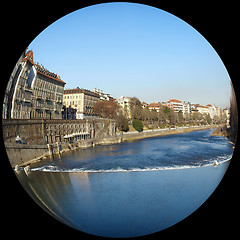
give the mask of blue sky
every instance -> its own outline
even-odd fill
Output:
[[[174,98],[188,101],[205,105],[209,103],[222,107],[229,106],[230,89],[230,79],[226,69],[218,55],[205,38],[188,24],[172,14],[150,6],[132,3],[105,3],[91,6],[81,9],[63,17],[49,26],[34,39],[28,47],[34,51],[34,61],[44,65],[47,69],[60,75],[62,80],[66,82],[66,88],[73,88],[77,87],[89,89],[99,88],[117,98],[121,96],[135,96],[148,103],[168,100]]]

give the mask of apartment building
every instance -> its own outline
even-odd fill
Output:
[[[151,103],[147,105],[148,109],[150,110],[154,110],[158,112],[160,111],[160,109],[164,106],[159,102],[157,103]]]
[[[119,104],[122,109],[124,116],[129,119],[131,118],[131,103],[132,101],[130,97],[126,97],[122,96],[120,98],[116,100],[118,104]]]
[[[172,100],[168,100],[167,105],[168,107],[172,109],[176,112],[182,111],[183,113],[183,103],[181,101],[174,99],[170,99]]]
[[[44,118],[45,119],[62,119],[62,108],[63,94],[65,82],[56,74],[49,71],[41,65],[37,64],[33,62],[33,53],[30,49],[27,53],[26,50],[20,60],[17,64],[14,69],[14,76],[11,75],[10,79],[10,83],[6,90],[5,97],[7,94],[5,105],[4,116],[5,118],[22,119]]]
[[[209,108],[207,106],[197,105],[196,107],[196,111],[197,109],[199,113],[204,114],[209,114],[210,112]]]
[[[98,88],[93,88],[92,91],[93,92],[98,94],[100,98],[100,100],[107,100],[107,101],[111,100],[110,94],[104,93],[103,90],[97,89]]]
[[[98,101],[100,101],[100,95],[96,93],[89,90],[83,89],[78,87],[74,89],[68,89],[64,90],[63,105],[64,105],[63,118],[64,119],[83,119],[96,117],[94,113],[93,112],[93,108],[94,104]]]
[[[188,101],[182,101],[183,105],[183,115],[187,115],[191,113],[191,103]]]

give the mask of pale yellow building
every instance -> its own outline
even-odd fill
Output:
[[[117,99],[117,102],[121,108],[124,116],[129,119],[131,119],[131,107],[132,101],[130,97],[122,97],[124,96],[120,97],[121,98]]]
[[[68,89],[64,90],[63,104],[64,108],[63,117],[65,119],[83,119],[95,117],[95,115],[93,112],[93,108],[94,104],[98,101],[100,101],[100,95],[89,90],[78,88],[74,88],[76,89]]]

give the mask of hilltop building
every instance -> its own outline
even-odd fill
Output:
[[[122,108],[123,114],[126,118],[131,119],[131,107],[132,101],[130,97],[126,97],[122,96],[118,99],[117,98],[117,102],[120,106]]]
[[[68,89],[64,90],[63,107],[63,119],[81,119],[92,118],[96,117],[94,113],[93,112],[93,108],[94,104],[98,101],[100,101],[100,95],[96,93],[89,90],[83,89],[78,87],[74,89]]]
[[[65,83],[58,75],[53,73],[49,71],[41,65],[33,63],[33,53],[30,49],[28,52],[25,51],[17,63],[11,76],[6,90],[4,100],[5,98],[3,113],[3,118],[22,119],[35,119],[39,118],[50,119],[62,119],[62,104],[64,87]]]
[[[142,103],[141,101],[142,108],[144,108],[148,107],[149,104],[143,101]]]
[[[181,101],[174,99],[170,99],[172,100],[168,100],[167,104],[169,108],[173,109],[176,113],[177,112],[182,111],[183,113],[183,103]]]
[[[197,109],[199,113],[204,114],[209,114],[210,112],[208,107],[206,106],[199,105],[196,107],[196,111]]]
[[[97,89],[98,88],[93,88],[92,92],[96,93],[100,96],[100,100],[110,101],[114,101],[117,99],[114,99],[114,98],[109,95],[111,94],[104,93],[103,90]]]
[[[209,113],[211,118],[215,117],[213,116],[221,117],[222,113],[223,113],[220,107],[217,107],[213,105],[209,104],[207,105],[206,105],[209,109]]]
[[[191,111],[197,113],[197,112],[203,114],[210,114],[208,115],[212,118],[210,119],[214,119],[214,117],[218,117],[221,118],[223,113],[223,112],[220,107],[217,107],[213,105],[209,104],[205,106],[198,104],[192,104],[191,107]]]
[[[183,115],[185,115],[185,116],[190,114],[191,112],[191,103],[188,101],[182,101],[183,105]]]
[[[159,112],[162,107],[168,107],[176,112],[182,111],[182,112],[184,116],[188,116],[192,113],[198,113],[205,114],[209,114],[212,119],[217,118],[217,117],[221,118],[223,114],[223,112],[220,107],[217,107],[213,105],[209,104],[205,106],[203,106],[199,104],[192,104],[188,101],[182,101],[175,99],[171,99],[166,102],[150,103],[148,106],[149,110],[154,110],[158,112]],[[225,115],[227,116],[227,109]]]
[[[147,105],[147,106],[149,110],[153,110],[157,112],[161,111],[159,110],[164,106],[159,102],[157,103],[153,102],[155,103],[151,103]]]

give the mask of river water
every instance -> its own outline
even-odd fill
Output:
[[[212,130],[204,130],[174,135],[163,136],[118,144],[102,146],[79,150],[69,153],[59,159],[53,159],[40,165],[32,166],[30,171],[26,172],[21,169],[15,172],[23,186],[35,201],[50,214],[62,222],[81,231],[100,236],[109,237],[132,237],[145,235],[160,231],[177,223],[192,213],[204,203],[219,184],[229,164],[233,151],[227,140],[219,136],[210,136]],[[218,162],[217,166],[213,165],[214,161]]]

